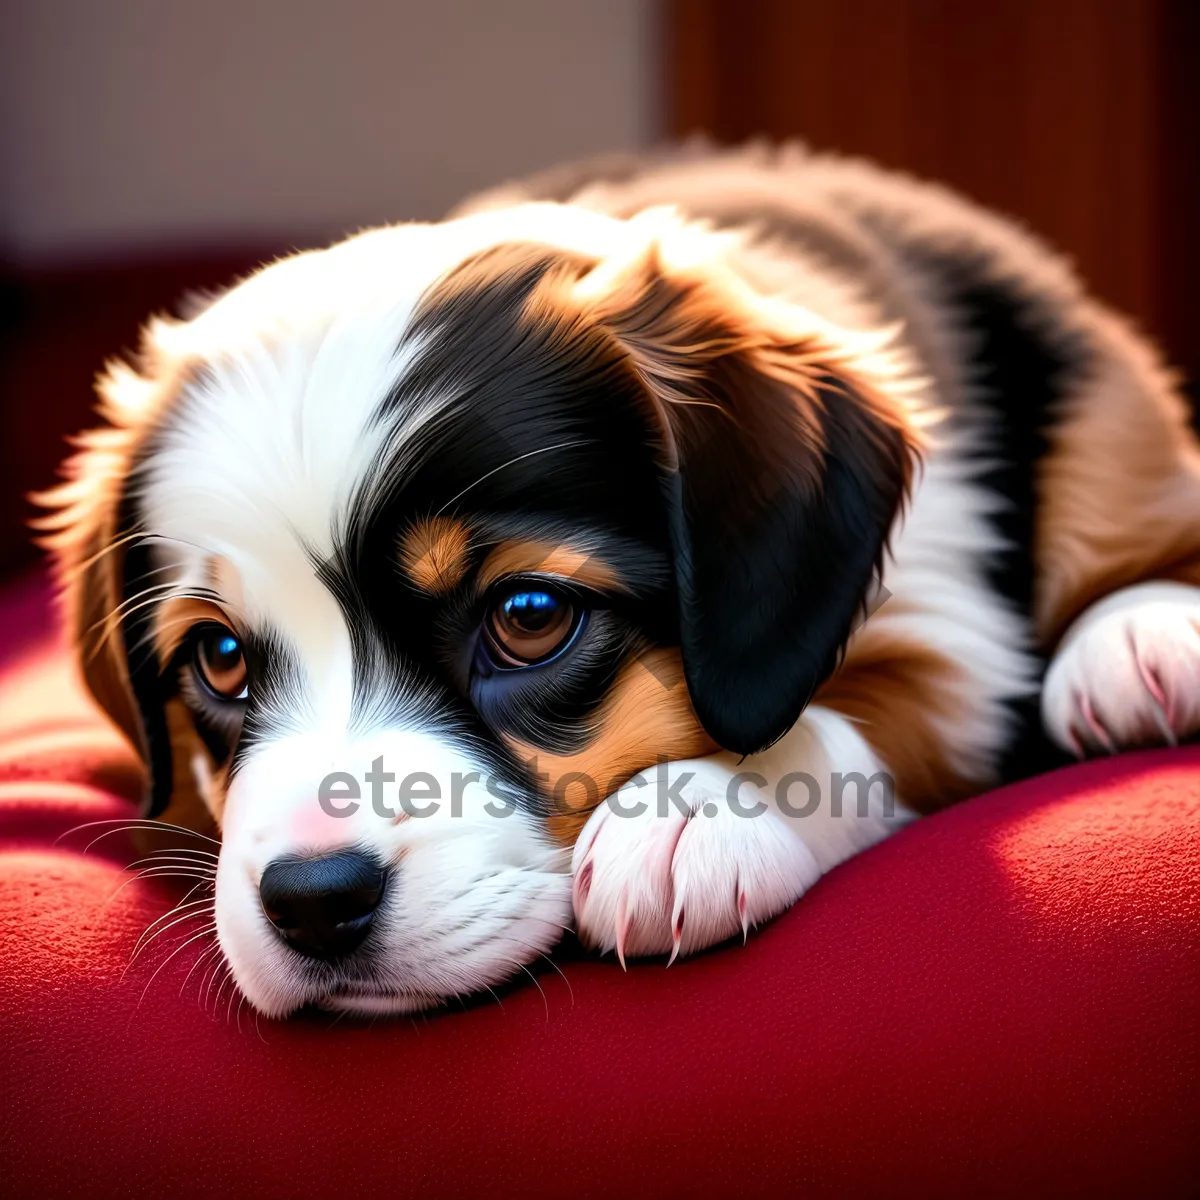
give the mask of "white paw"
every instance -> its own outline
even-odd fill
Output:
[[[726,763],[719,758],[671,763],[665,768],[672,795],[682,797],[687,812],[659,799],[663,794],[655,768],[644,772],[645,786],[628,784],[594,811],[580,835],[573,854],[575,922],[582,941],[601,952],[614,949],[624,965],[626,956],[693,953],[767,920],[793,904],[822,874],[815,858],[785,818],[771,806],[755,816],[738,815],[728,801],[728,784],[737,771],[735,758]],[[761,796],[747,786],[739,799],[746,808],[753,808]],[[621,815],[639,802],[645,806],[638,816]],[[688,772],[693,778],[681,786],[673,786]]]
[[[1042,714],[1046,731],[1060,746],[1080,756],[1151,744],[1171,744],[1200,730],[1200,589],[1178,584],[1144,584],[1116,593],[1089,609],[1064,638],[1048,670],[1042,694]]]

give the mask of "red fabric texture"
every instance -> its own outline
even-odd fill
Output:
[[[308,1194],[882,1194],[1195,1194],[1200,1174],[1200,748],[1135,754],[1081,766],[996,792],[919,823],[829,875],[791,912],[748,940],[663,969],[661,962],[620,967],[567,948],[521,985],[433,1016],[360,1024],[317,1016],[259,1023],[228,994],[203,996],[204,970],[189,971],[206,940],[182,946],[198,922],[171,931],[125,971],[136,936],[180,894],[121,870],[135,852],[124,835],[87,847],[88,835],[58,836],[82,822],[128,815],[132,775],[119,742],[88,709],[52,636],[6,652],[0,696],[0,1176],[9,1194],[303,1195]],[[41,592],[25,589],[0,610],[0,628],[26,628],[40,610]]]

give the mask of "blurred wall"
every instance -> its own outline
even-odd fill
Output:
[[[138,247],[318,240],[365,223],[438,215],[469,190],[570,156],[639,145],[659,135],[652,0],[125,0],[13,0],[0,6],[0,250],[20,263],[70,262]]]
[[[364,224],[436,216],[474,189],[575,156],[635,147],[660,136],[658,0],[0,0],[0,576],[32,560],[27,493],[53,483],[67,434],[94,423],[92,379],[105,360],[137,346],[139,324],[152,312],[173,310],[186,291],[220,288],[288,246],[321,243]]]
[[[1018,217],[1073,258],[1092,291],[1135,317],[1161,338],[1200,402],[1200,304],[1196,284],[1200,267],[1200,8],[1199,0],[992,0],[988,5],[954,0],[664,0],[664,59],[669,127],[680,135],[700,128],[726,142],[764,134],[775,139],[800,137],[814,146],[859,155],[949,184],[982,203]]]

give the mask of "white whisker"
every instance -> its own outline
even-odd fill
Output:
[[[134,1011],[136,1012],[153,982],[166,966],[184,949],[189,945],[203,937],[212,935],[215,931],[215,923],[214,923],[190,937],[168,955],[151,976],[143,990]]]
[[[226,970],[224,975],[221,980],[213,999],[212,1019],[215,1020],[220,1003],[221,996],[227,984],[233,981],[232,969],[226,960],[225,964]]]
[[[182,901],[150,923],[138,938],[132,953],[136,956],[140,947],[158,926],[172,916],[196,915],[189,911],[201,905],[206,905],[211,909],[213,905],[213,897],[207,896],[187,903]]]
[[[185,856],[183,852],[171,851],[160,851],[129,863],[122,869],[131,870],[143,867],[174,866],[186,868],[193,871],[204,872],[215,875],[218,861],[214,858],[200,858]]]
[[[211,902],[206,899],[204,902],[210,903],[210,911],[188,912],[178,916],[168,924],[159,928],[144,943],[145,931],[139,938],[132,952],[131,957],[122,974],[122,980],[143,952],[154,942],[180,924],[196,917],[203,917],[211,914]],[[215,922],[210,922],[210,927],[215,929]],[[171,911],[166,916],[172,916],[175,910]]]
[[[230,1022],[232,1010],[233,1002],[235,998],[241,997],[241,992],[231,972],[229,979],[233,984],[226,1010],[226,1026]]]
[[[88,843],[83,851],[84,855],[101,839],[113,833],[143,831],[172,831],[202,840],[220,847],[220,841],[191,829],[173,823],[147,818],[112,818],[82,823],[66,830],[55,839],[54,846],[75,833],[91,828],[103,826],[114,826]]]
[[[527,967],[518,962],[513,964],[515,966],[529,977],[539,992],[543,1001],[545,1013],[546,1023],[549,1024],[550,1016],[549,1004],[545,993],[537,979]]]
[[[519,455],[512,458],[489,471],[464,488],[441,507],[435,515],[440,516],[468,492],[495,474],[519,462],[534,456],[552,451],[580,446],[593,443],[594,439],[578,439],[539,448]]]
[[[197,887],[215,882],[215,874],[209,874],[172,867],[151,867],[138,872],[121,883],[107,898],[104,903],[105,907],[114,902],[124,889],[145,878],[159,878],[194,879],[199,881],[188,894],[195,891]]]
[[[203,963],[211,963],[214,957],[220,953],[220,944],[215,939],[213,945],[202,952],[197,958],[185,977],[178,994],[182,997],[187,984],[198,967]]]
[[[570,983],[565,974],[551,958],[547,954],[539,952],[539,957],[545,960],[560,977],[567,987],[569,994],[572,1009],[574,1005],[574,999],[573,990]]]
[[[213,984],[223,969],[229,970],[228,962],[224,957],[219,955],[215,960],[210,969],[206,969],[201,982],[201,993],[198,997],[198,1003],[207,1016],[207,1002]]]

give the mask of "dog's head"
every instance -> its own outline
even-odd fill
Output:
[[[267,267],[187,323],[152,322],[138,368],[113,367],[101,387],[109,426],[90,435],[57,495],[56,544],[85,675],[97,699],[145,757],[153,813],[193,776],[223,836],[215,896],[218,936],[240,987],[262,1012],[281,1015],[307,1002],[360,1011],[406,1011],[493,984],[550,947],[570,920],[569,846],[593,806],[655,760],[764,748],[791,726],[835,663],[874,574],[908,482],[915,440],[877,340],[847,334],[784,302],[762,298],[728,265],[725,240],[657,212],[626,223],[565,207],[531,206],[437,225],[387,229]]]

